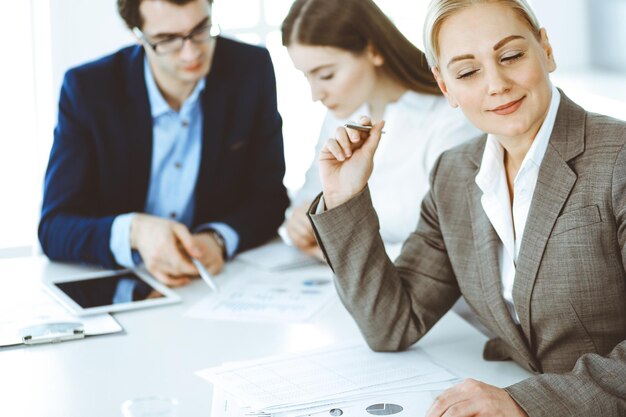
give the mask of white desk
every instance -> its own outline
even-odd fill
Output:
[[[115,314],[116,318],[125,329],[125,333],[93,337],[59,344],[9,348],[0,348],[0,415],[28,417],[120,417],[120,405],[125,399],[153,395],[176,397],[180,403],[179,417],[208,416],[210,412],[212,387],[193,373],[199,369],[218,365],[225,361],[245,360],[273,354],[296,352],[324,346],[338,341],[360,337],[358,329],[337,298],[315,323],[287,325],[207,321],[183,317],[184,312],[209,291],[204,283],[197,281],[178,291],[183,300],[182,304]],[[487,338],[453,313],[448,313],[420,343],[421,347],[446,366],[461,375],[468,376],[499,386],[506,386],[531,375],[512,362],[484,362],[481,351]],[[43,276],[55,276],[88,270],[84,267],[52,263],[44,259],[25,258],[0,261],[0,288],[6,288],[10,280],[38,279]],[[247,267],[235,262],[230,264],[221,279],[227,279]]]

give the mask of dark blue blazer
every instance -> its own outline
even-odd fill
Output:
[[[60,96],[58,122],[45,178],[43,204],[38,233],[43,250],[50,259],[98,264],[110,268],[118,266],[109,247],[112,222],[118,214],[143,211],[149,186],[152,152],[152,118],[144,77],[144,50],[138,46],[131,46],[98,60],[70,70],[66,73]],[[211,222],[225,222],[239,234],[239,251],[258,245],[274,236],[283,219],[288,199],[282,180],[285,170],[282,136],[282,120],[277,110],[275,76],[269,53],[265,49],[218,37],[211,69],[201,99],[203,114],[202,158],[195,190],[195,215],[193,226]]]

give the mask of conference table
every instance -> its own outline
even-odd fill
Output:
[[[194,374],[198,370],[228,362],[254,359],[271,355],[301,352],[342,342],[362,339],[358,329],[336,296],[310,323],[254,323],[188,318],[184,312],[208,294],[208,288],[201,280],[194,280],[191,284],[176,290],[183,301],[176,304],[113,314],[125,331],[115,334],[87,337],[81,340],[32,346],[0,347],[0,416],[41,417],[121,417],[120,405],[125,400],[149,396],[172,397],[179,401],[179,417],[198,417],[211,415],[213,386]],[[448,312],[418,344],[434,359],[462,377],[470,377],[503,387],[524,379],[531,375],[513,362],[487,362],[482,359],[482,348],[488,338],[453,312]],[[42,256],[0,260],[0,289],[7,292],[18,280],[38,280],[93,271],[92,267],[51,262]],[[229,263],[218,279],[222,280],[234,279],[254,268],[236,259]]]

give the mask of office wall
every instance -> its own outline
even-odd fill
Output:
[[[93,59],[117,49],[122,45],[133,42],[133,38],[117,14],[115,0],[50,0],[50,22],[51,62],[53,86],[53,91],[58,93],[64,73],[68,68]]]
[[[588,8],[589,17],[592,27],[590,43],[591,47],[591,57],[592,61],[596,67],[626,74],[626,0],[596,0],[588,4]]]
[[[597,2],[603,0],[533,0],[532,6],[542,26],[547,29],[548,36],[554,48],[559,71],[571,71],[589,67],[591,63],[590,43],[590,27],[588,13],[588,2],[593,1]]]

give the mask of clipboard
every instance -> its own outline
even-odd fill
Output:
[[[83,318],[74,317],[68,314],[60,316],[52,317],[45,321],[21,321],[20,323],[8,324],[4,323],[0,325],[0,348],[12,346],[27,346],[61,342],[84,339],[89,336],[94,336],[122,332],[123,328],[110,314],[105,314]]]
[[[85,337],[85,330],[83,324],[79,322],[53,322],[33,325],[22,328],[19,333],[22,339],[22,343],[26,345],[32,345],[46,343],[57,343],[63,341],[81,339]]]
[[[117,333],[124,330],[121,326],[110,314],[100,314],[87,317],[78,317],[71,314],[50,295],[46,291],[39,282],[30,283],[13,281],[11,288],[0,288],[0,348],[11,346],[27,346],[78,340],[90,336]]]

